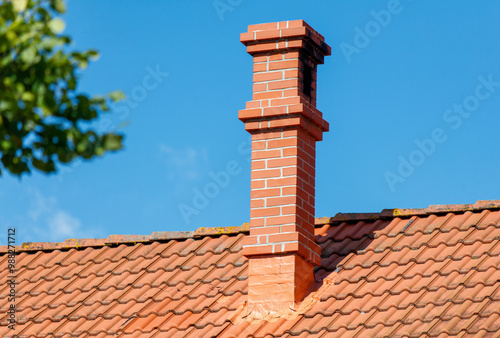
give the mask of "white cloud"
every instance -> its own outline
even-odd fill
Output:
[[[68,213],[64,211],[58,210],[48,219],[48,225],[51,232],[52,233],[58,236],[62,236],[67,238],[70,237],[74,237],[78,232],[81,225],[81,221],[77,219]]]
[[[1,222],[13,227],[16,227],[20,234],[18,241],[23,242],[31,241],[40,242],[48,241],[51,242],[61,242],[69,238],[88,238],[103,237],[102,231],[83,223],[81,220],[70,212],[61,208],[56,197],[52,196],[45,196],[36,189],[28,189],[29,201],[27,205],[27,210],[24,215],[16,215],[11,219],[5,219]]]
[[[160,144],[159,147],[161,158],[165,160],[167,164],[167,179],[174,181],[182,180],[185,181],[193,181],[202,178],[207,173],[207,169],[209,162],[207,150],[205,148],[197,149],[190,147],[182,149],[176,149],[164,144]]]
[[[44,198],[38,190],[31,190],[31,189],[27,192],[33,196],[30,208],[28,211],[28,215],[34,222],[38,221],[39,217],[44,214],[49,213],[54,207],[57,202],[54,197],[48,198]]]

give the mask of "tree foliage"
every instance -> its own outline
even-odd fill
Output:
[[[70,51],[71,38],[62,34],[64,23],[58,16],[66,11],[64,0],[0,0],[0,152],[1,158],[0,175],[6,170],[18,177],[35,169],[45,173],[56,172],[58,163],[68,163],[77,159],[90,159],[110,151],[115,151],[122,148],[122,135],[114,133],[100,133],[91,125],[102,113],[110,111],[110,103],[123,98],[122,92],[114,92],[102,97],[93,97],[77,91],[78,82],[81,72],[91,60],[99,56],[93,49],[82,52]]]

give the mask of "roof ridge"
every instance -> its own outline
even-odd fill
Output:
[[[191,238],[199,238],[208,236],[233,235],[234,234],[244,233],[249,231],[249,223],[244,223],[240,226],[218,227],[201,227],[194,231],[156,231],[149,235],[111,235],[106,238],[94,239],[89,238],[75,239],[71,238],[61,242],[25,242],[18,246],[13,246],[17,252],[67,250],[73,248],[98,247],[122,244],[127,244],[146,243],[156,241],[179,240]],[[455,204],[431,205],[426,208],[406,208],[385,209],[377,213],[338,213],[333,217],[325,217],[315,218],[315,226],[321,226],[327,224],[349,221],[355,221],[385,219],[400,217],[423,216],[441,213],[475,211],[491,209],[500,209],[500,200],[480,200],[473,204]],[[8,245],[0,246],[0,253],[7,253],[9,249]]]
[[[316,225],[322,225],[331,223],[335,223],[347,221],[355,221],[385,219],[400,217],[418,216],[442,213],[457,212],[476,211],[490,209],[500,209],[500,200],[479,200],[472,204],[444,204],[430,205],[426,208],[404,208],[384,209],[380,212],[368,213],[338,213],[333,217],[324,217],[316,218]]]
[[[40,251],[66,250],[74,248],[79,249],[89,247],[99,247],[123,244],[128,244],[147,243],[157,241],[182,240],[191,238],[195,239],[210,236],[233,235],[249,231],[249,224],[244,222],[241,226],[219,227],[201,227],[194,231],[156,231],[149,235],[110,235],[106,238],[101,238],[97,239],[87,238],[77,239],[71,238],[61,242],[26,242],[16,246],[10,246],[15,248],[17,252]],[[0,247],[0,253],[7,253],[9,248],[8,246],[4,245]]]

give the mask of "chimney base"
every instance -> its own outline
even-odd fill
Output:
[[[248,299],[248,306],[254,318],[274,317],[289,313],[296,308],[297,303],[301,302],[315,284],[314,269],[313,265],[301,257],[297,254],[286,254],[284,255],[262,256],[254,256],[249,260]]]

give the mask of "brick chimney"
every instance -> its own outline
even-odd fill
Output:
[[[320,248],[314,241],[315,196],[315,144],[322,139],[322,133],[330,128],[316,107],[316,93],[317,65],[323,63],[325,56],[330,55],[330,47],[324,42],[324,38],[302,20],[253,25],[249,25],[248,32],[241,34],[241,42],[247,46],[247,52],[253,56],[253,100],[246,103],[246,109],[239,111],[239,117],[245,124],[245,128],[252,136],[251,192],[250,235],[245,238],[243,252],[249,259],[248,305],[257,316],[275,315],[294,308],[308,293],[315,283],[314,266],[320,264]]]

